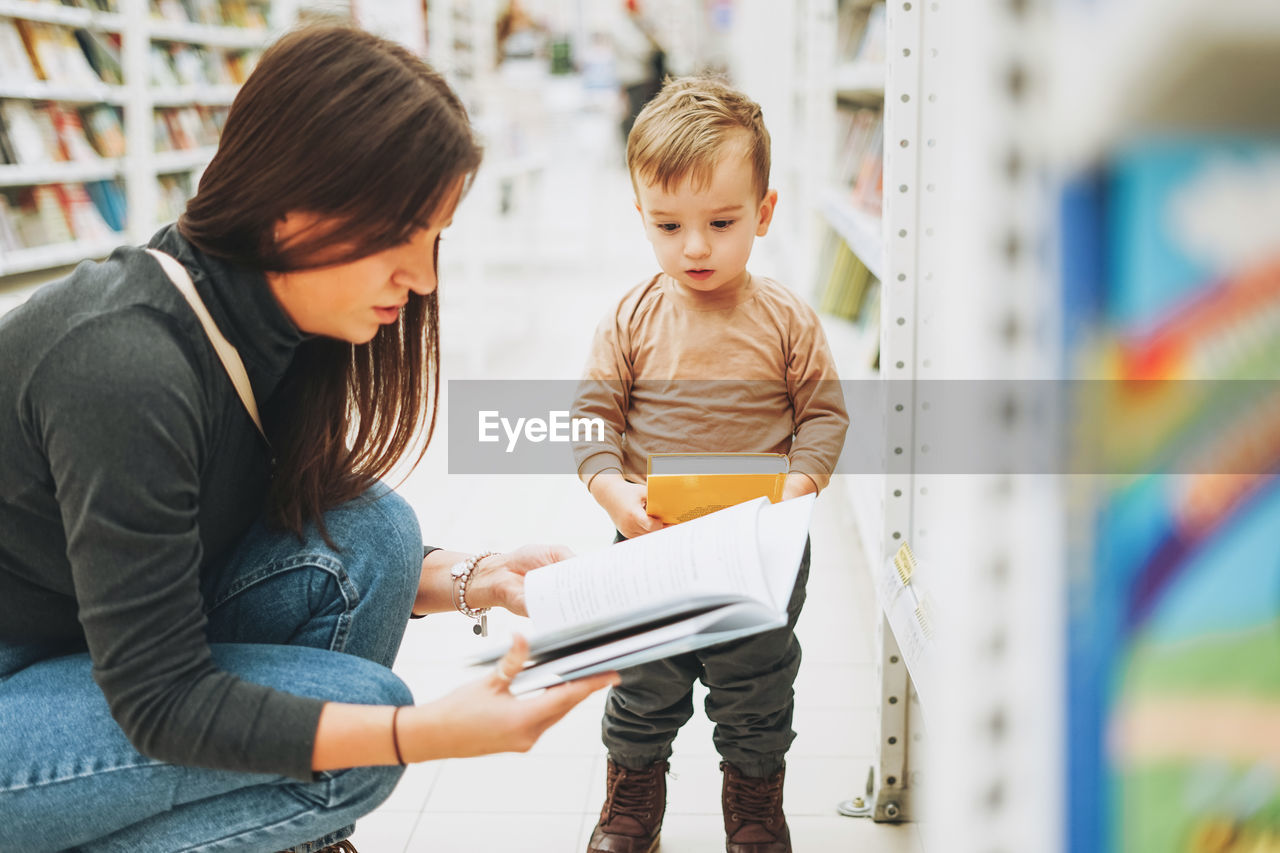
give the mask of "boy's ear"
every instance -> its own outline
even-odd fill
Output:
[[[758,214],[758,218],[756,236],[762,237],[767,234],[776,208],[778,196],[776,189],[769,189],[760,203]]]

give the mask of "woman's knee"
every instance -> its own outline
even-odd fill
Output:
[[[354,668],[344,686],[344,696],[342,701],[358,704],[403,706],[414,704],[414,699],[412,693],[404,682],[391,670],[378,664],[361,659],[361,663]]]
[[[408,705],[413,703],[412,693],[400,678],[385,665],[357,655],[304,646],[238,643],[234,644],[219,643],[211,646],[213,658],[218,667],[245,680],[299,695],[326,701],[374,705]]]
[[[360,549],[376,548],[386,550],[383,556],[389,564],[420,566],[423,548],[420,527],[416,513],[405,499],[381,482],[377,482],[360,496],[335,509],[326,522],[341,528],[338,543],[340,547],[359,544]]]

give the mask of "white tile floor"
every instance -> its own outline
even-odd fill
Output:
[[[552,93],[551,156],[541,177],[520,187],[511,217],[498,216],[495,189],[482,179],[459,211],[442,252],[442,378],[569,379],[578,376],[594,326],[624,289],[655,269],[638,225],[609,117],[572,111],[573,92]],[[865,778],[875,738],[875,604],[842,489],[836,488],[819,499],[812,529],[813,563],[807,604],[798,627],[805,658],[797,683],[796,740],[789,756],[785,799],[796,850],[808,852],[922,853],[915,825],[884,825],[837,816],[836,803],[853,795]],[[364,853],[513,851],[559,853],[584,849],[603,797],[604,759],[598,733],[602,697],[597,694],[548,732],[531,752],[413,766],[388,801],[359,823],[353,840]],[[401,490],[417,508],[427,541],[454,549],[507,549],[529,541],[563,542],[580,551],[608,547],[613,527],[574,477],[450,477],[443,411],[432,447]],[[718,763],[710,738],[711,725],[699,711],[676,740],[662,850],[671,853],[723,850]],[[467,622],[453,614],[411,623],[395,668],[422,703],[477,675],[459,663],[476,646]],[[752,269],[771,275],[768,239],[758,243]],[[499,612],[491,617],[491,633],[509,632],[523,621]],[[0,292],[0,313],[26,298],[26,289]]]

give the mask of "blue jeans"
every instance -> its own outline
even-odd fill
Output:
[[[367,767],[315,774],[312,781],[164,764],[137,753],[110,715],[104,697],[92,678],[88,654],[42,645],[0,641],[0,850],[29,852],[65,850],[173,853],[177,851],[310,851],[348,836],[354,821],[387,799],[403,772],[403,767]],[[202,582],[211,648],[219,666],[243,679],[305,696],[348,703],[410,705],[413,695],[389,668],[396,656],[417,589],[423,554],[417,518],[404,500],[379,483],[364,495],[325,514],[328,531],[341,550],[335,551],[311,528],[303,539],[255,526],[221,565],[206,569]]]

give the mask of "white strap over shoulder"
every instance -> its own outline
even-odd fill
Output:
[[[153,249],[146,249],[148,253],[155,257],[166,274],[193,309],[243,404],[258,430],[265,440],[266,436],[259,414],[252,388],[242,360],[234,346],[223,336],[199,295],[190,276],[181,263],[166,253]]]

